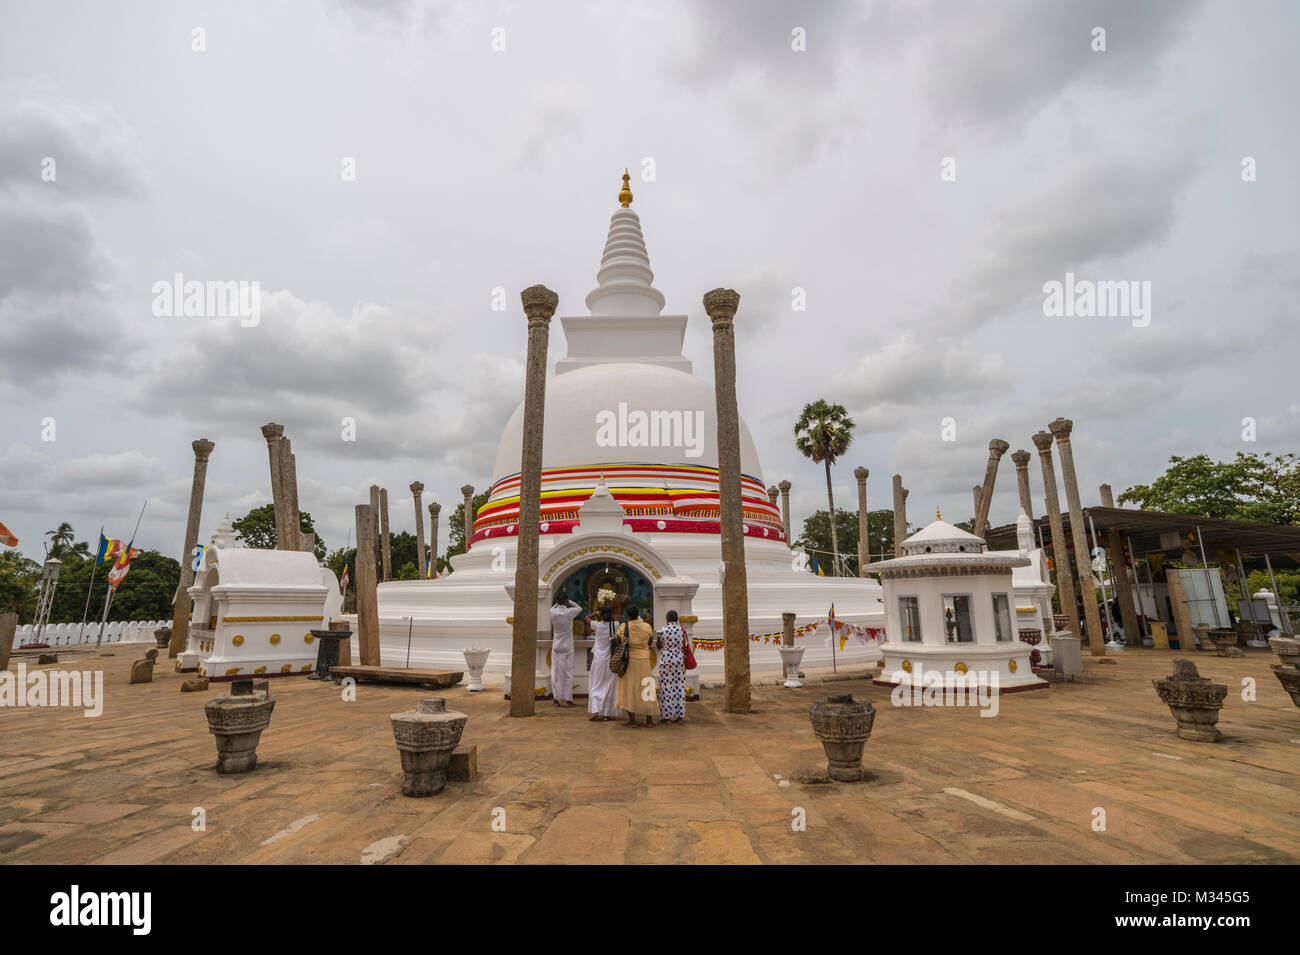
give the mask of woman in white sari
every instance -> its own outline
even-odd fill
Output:
[[[594,647],[589,679],[588,709],[591,714],[590,721],[608,721],[619,715],[620,711],[617,704],[618,677],[609,667],[611,635],[614,627],[613,606],[606,604],[600,608],[599,617],[591,624],[594,632]]]

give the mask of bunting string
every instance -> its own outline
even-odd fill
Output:
[[[841,650],[851,638],[858,643],[865,645],[874,641],[879,642],[885,638],[885,629],[852,625],[836,619],[834,625]],[[724,643],[723,639],[698,637],[692,635],[691,639],[694,649],[713,652],[722,650]],[[799,639],[827,626],[829,618],[824,618],[794,629],[794,639]],[[784,636],[781,632],[761,634],[749,634],[748,638],[752,643],[780,645]]]

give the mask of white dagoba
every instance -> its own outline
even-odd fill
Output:
[[[1031,565],[1029,559],[1018,552],[987,552],[984,540],[936,517],[934,522],[902,542],[903,557],[877,564],[884,590],[887,639],[881,648],[885,657],[878,685],[925,686],[927,672],[948,680],[955,674],[995,682],[1001,692],[1047,687],[1049,683],[1033,674],[1030,663],[1031,645],[1020,641],[1015,623],[1013,570]]]
[[[713,386],[695,376],[682,350],[688,315],[663,315],[664,297],[657,289],[626,175],[619,208],[613,213],[595,288],[585,297],[589,314],[560,318],[568,348],[546,387],[538,581],[541,607],[548,608],[560,588],[584,606],[600,587],[611,587],[643,609],[651,608],[655,627],[663,626],[665,611],[676,608],[693,638],[721,640],[721,607],[716,408]],[[453,559],[453,572],[435,580],[385,582],[378,589],[382,659],[385,664],[405,663],[409,624],[411,666],[461,668],[466,644],[492,648],[488,671],[510,670],[512,604],[506,588],[514,579],[523,419],[522,403],[504,426],[487,503],[475,515],[470,551]],[[824,618],[833,603],[838,621],[879,629],[884,623],[881,587],[873,579],[815,577],[786,541],[779,509],[770,502],[752,437],[741,420],[741,454],[751,634],[780,634],[782,612],[796,612],[798,626]],[[832,664],[829,631],[823,627],[806,639],[805,668]],[[622,514],[583,517],[580,510],[602,481]],[[880,656],[875,642],[850,640],[837,654],[840,663],[872,662]],[[782,669],[776,641],[751,645],[753,669]],[[722,674],[722,651],[702,650],[695,655],[705,676]]]

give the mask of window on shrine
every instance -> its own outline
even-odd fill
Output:
[[[974,642],[974,634],[971,607],[971,597],[967,595],[943,595],[945,635],[948,642]]]
[[[1014,640],[1011,621],[1009,597],[1005,594],[992,594],[996,638],[997,642],[1008,642]]]
[[[904,642],[922,642],[918,598],[914,596],[900,596],[899,603],[900,624]]]

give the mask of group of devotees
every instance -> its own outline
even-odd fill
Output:
[[[614,720],[621,713],[626,714],[625,726],[639,726],[637,716],[645,716],[644,726],[653,726],[656,715],[664,723],[682,723],[685,717],[686,653],[691,641],[674,610],[667,613],[665,625],[656,632],[635,606],[627,608],[625,621],[617,621],[613,606],[607,602],[598,608],[595,618],[588,621],[595,636],[590,672],[588,706],[591,722]],[[553,635],[551,654],[551,678],[554,706],[573,707],[574,622],[588,613],[562,591],[556,598],[550,612]],[[619,643],[626,644],[627,668],[620,677],[610,666],[611,650]],[[652,675],[651,648],[658,653],[658,680]]]

